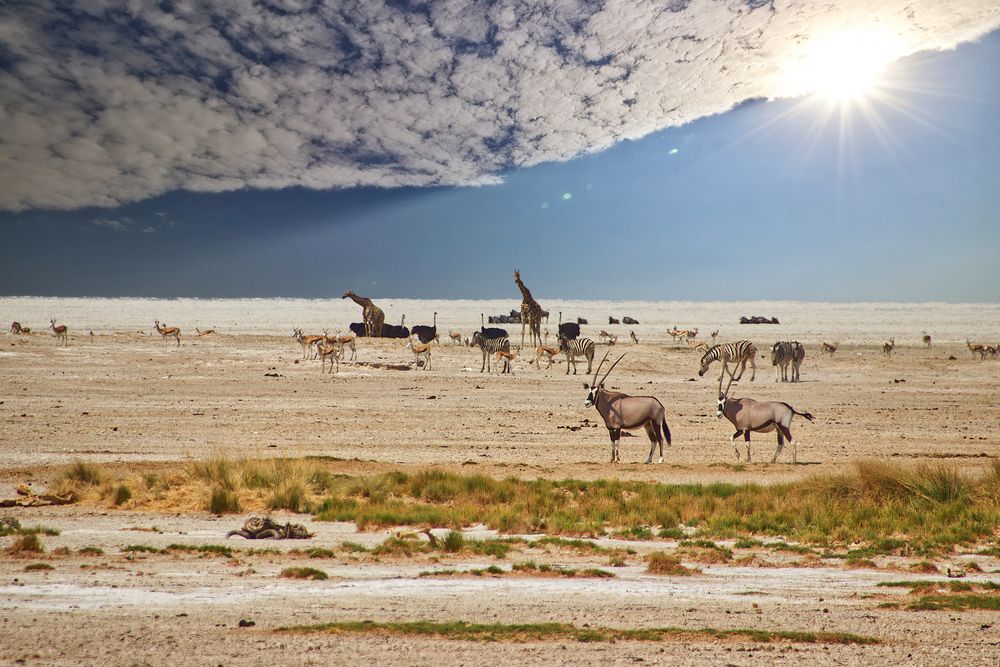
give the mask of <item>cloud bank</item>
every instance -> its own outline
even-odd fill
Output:
[[[726,110],[746,99],[790,95],[789,74],[818,35],[854,26],[885,25],[899,36],[900,54],[951,47],[1000,26],[1000,5],[993,0],[786,1],[646,0],[603,2],[580,0],[474,2],[467,0],[343,0],[35,0],[5,4],[0,10],[0,208],[10,210],[118,205],[179,189],[209,192],[245,188],[461,185],[494,183],[505,169],[567,158]]]

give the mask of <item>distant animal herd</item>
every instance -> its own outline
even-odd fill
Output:
[[[758,349],[749,339],[717,344],[718,330],[710,332],[711,343],[696,340],[700,330],[672,327],[666,332],[674,342],[702,352],[698,375],[703,377],[713,363],[719,362],[717,418],[726,417],[737,430],[731,438],[738,460],[741,454],[735,442],[742,436],[746,443],[746,460],[750,461],[750,432],[777,432],[777,447],[772,462],[777,460],[786,439],[792,446],[792,461],[797,459],[790,426],[793,415],[800,415],[812,422],[813,414],[800,412],[787,403],[729,397],[730,386],[741,379],[749,364],[751,371],[750,381],[755,380]],[[563,322],[560,311],[555,345],[548,345],[549,330],[541,331],[542,321],[548,322],[548,311],[542,310],[515,270],[514,278],[522,296],[521,308],[507,316],[490,316],[489,323],[521,323],[521,346],[512,349],[507,329],[486,325],[485,314],[481,314],[481,327],[467,338],[452,329],[447,338],[454,344],[480,349],[482,371],[513,375],[513,363],[524,347],[526,330],[535,355],[527,361],[540,371],[543,359],[548,370],[560,354],[565,361],[566,374],[578,372],[577,360],[581,358],[587,362],[587,375],[591,374],[598,343],[581,335],[581,325],[588,324],[584,318]],[[386,324],[384,312],[369,299],[347,290],[342,298],[352,300],[362,308],[362,321],[349,324],[350,334],[306,334],[298,327],[291,333],[302,349],[302,359],[320,359],[322,373],[337,373],[341,362],[350,351],[349,361],[356,361],[358,338],[405,339],[415,367],[431,371],[434,342],[440,343],[436,311],[431,325],[405,326],[405,315],[401,316],[399,326]],[[598,366],[591,383],[583,385],[589,391],[584,405],[596,407],[608,430],[612,445],[611,462],[619,462],[618,443],[622,430],[645,429],[652,445],[646,463],[650,463],[658,445],[663,462],[663,443],[670,444],[671,437],[663,406],[655,397],[635,397],[605,389],[604,382],[624,355],[619,356],[600,380],[596,379],[619,337],[602,329],[598,334],[602,344],[609,348]],[[770,348],[771,363],[775,370],[775,382],[799,382],[801,368],[807,352],[799,341],[776,341]],[[153,319],[153,327],[165,344],[172,339],[178,348],[181,344],[181,329]],[[966,341],[967,349],[981,360],[997,358],[1000,346]],[[51,332],[62,345],[68,345],[69,327],[50,319]],[[11,335],[30,335],[32,330],[16,321],[10,326]],[[838,351],[839,342],[821,342],[821,351],[832,356]],[[777,323],[777,318],[741,317],[741,323]],[[891,358],[896,346],[894,337],[882,344],[883,355]],[[932,348],[931,336],[925,332],[920,342],[928,349]],[[215,329],[196,330],[198,336],[216,335]],[[628,315],[620,320],[627,325],[640,324]],[[633,344],[640,344],[634,330],[628,333]],[[619,320],[609,315],[609,324],[620,324]]]

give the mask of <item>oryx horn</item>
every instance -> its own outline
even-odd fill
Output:
[[[625,356],[624,352],[612,365],[605,374],[601,380],[599,384],[603,384],[605,380],[606,380],[610,373],[614,368],[621,360]]]
[[[605,353],[604,357],[601,361],[594,374],[593,382],[592,386],[597,386],[596,380],[600,372],[601,368],[608,357],[610,351]]]

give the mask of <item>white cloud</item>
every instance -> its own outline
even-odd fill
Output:
[[[446,0],[382,3],[371,0],[167,0],[159,3],[37,0],[0,9],[0,208],[12,210],[115,205],[178,189],[221,191],[242,188],[379,186],[494,183],[505,168],[567,158],[727,109],[747,98],[792,95],[789,74],[817,34],[878,23],[899,36],[899,56],[925,49],[949,48],[1000,26],[1000,6],[993,0],[884,0],[841,0],[836,3],[696,0],[562,1],[549,3]],[[116,220],[93,221],[112,230]]]

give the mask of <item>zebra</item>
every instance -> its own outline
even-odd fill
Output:
[[[699,376],[704,376],[712,362],[719,360],[722,365],[722,372],[719,379],[719,394],[728,394],[728,385],[726,391],[722,392],[722,381],[728,371],[730,378],[729,385],[741,378],[748,361],[752,368],[751,382],[755,379],[755,360],[757,348],[750,340],[742,340],[731,343],[714,345],[701,357]],[[735,371],[736,366],[741,366],[737,374],[728,370],[728,366],[732,362]]]
[[[776,383],[779,379],[783,382],[789,381],[788,372],[788,366],[791,365],[792,369],[791,382],[799,382],[799,367],[805,356],[804,346],[797,341],[779,341],[772,346],[771,353],[772,366],[776,368]]]
[[[788,367],[792,360],[794,353],[792,343],[788,341],[780,341],[773,344],[771,351],[771,360],[776,372],[775,382],[781,381],[788,382]]]
[[[569,374],[569,368],[571,364],[573,368],[573,374],[577,374],[575,357],[579,355],[585,357],[588,362],[588,367],[587,374],[589,375],[592,370],[592,365],[595,349],[595,343],[589,338],[568,339],[560,335],[559,340],[560,350],[565,354],[567,361],[567,369],[566,374]]]
[[[475,331],[472,337],[471,346],[480,348],[483,358],[480,372],[489,371],[489,359],[499,351],[510,353],[510,342],[508,337],[488,338],[480,331]]]
[[[793,349],[793,357],[792,361],[793,373],[793,382],[800,382],[800,366],[806,355],[805,347],[797,341],[792,341]]]

